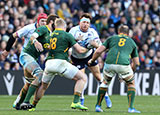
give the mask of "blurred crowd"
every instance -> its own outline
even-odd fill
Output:
[[[148,69],[146,70],[155,69],[160,69],[160,0],[0,0],[0,52],[4,50],[10,35],[14,32],[26,25],[35,22],[38,14],[44,12],[48,14],[56,14],[62,18],[66,21],[68,26],[67,31],[69,31],[71,27],[76,26],[79,22],[79,17],[85,12],[90,13],[92,17],[91,26],[93,28],[97,31],[100,37],[102,42],[110,36],[117,34],[117,29],[119,25],[124,24],[128,25],[130,29],[130,33],[129,36],[137,43],[140,59],[140,65],[139,69]],[[18,58],[22,48],[24,39],[18,39],[7,58],[0,61],[0,69],[5,70],[18,70],[22,69],[19,63]],[[43,69],[44,67],[45,54],[42,54],[38,61]],[[103,54],[99,59],[99,65],[102,70],[104,60],[107,54]]]

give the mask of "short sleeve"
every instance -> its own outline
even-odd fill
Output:
[[[68,39],[70,46],[71,47],[77,43],[75,40],[75,39],[72,34],[68,33],[67,41]]]
[[[140,56],[138,54],[138,52],[137,47],[135,46],[131,54],[131,56],[132,58]]]
[[[109,42],[111,38],[112,37],[110,37],[106,39],[102,45],[104,45],[108,50],[109,46]]]

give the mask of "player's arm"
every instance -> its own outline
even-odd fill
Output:
[[[77,52],[80,53],[84,53],[88,51],[89,50],[79,45],[75,40],[75,39],[71,33],[68,33],[67,36],[67,40],[69,41],[70,45],[70,47],[74,47]]]
[[[36,39],[39,37],[38,33],[34,32],[31,36],[30,38],[31,42],[32,45],[33,43],[35,47],[38,52],[42,52],[43,51],[43,47],[42,44]]]
[[[31,25],[26,25],[28,26],[25,26],[12,34],[10,37],[10,38],[7,43],[6,50],[8,52],[9,52],[15,42],[17,38],[21,38],[27,34],[29,33],[27,32],[31,29],[30,28],[29,26]]]
[[[89,61],[88,64],[90,64],[94,62],[95,62],[95,61],[102,53],[103,52],[107,49],[106,48],[104,45],[101,45],[101,46],[97,48],[92,57]]]
[[[138,66],[140,66],[139,57],[135,57],[131,59],[133,60],[132,61],[131,66],[133,71],[135,72]]]
[[[30,40],[31,40],[31,44],[34,44],[35,47],[38,52],[42,52],[44,50],[42,44],[37,40],[39,36],[41,36],[48,30],[44,27],[40,27],[36,29],[35,32],[31,35]]]
[[[88,51],[89,50],[81,46],[77,43],[72,46],[76,49],[76,51],[79,53],[84,53]]]
[[[131,66],[134,72],[135,72],[138,66],[140,65],[138,52],[136,44],[135,43],[135,48],[133,50],[131,54],[132,60]]]
[[[1,57],[2,55],[5,59],[8,55],[10,50],[18,37],[17,32],[14,32],[10,37],[8,41],[5,49],[1,54]]]
[[[97,49],[99,46],[99,45],[95,40],[91,40],[90,43],[90,45]]]
[[[31,42],[31,44],[35,44],[34,43],[39,41],[37,40],[39,36],[42,36],[45,32],[46,28],[42,27],[38,27],[31,36],[30,38]]]
[[[37,39],[39,36],[40,35],[36,32],[34,32],[31,36],[30,38],[31,42],[31,44],[36,44],[34,43],[39,41]]]
[[[107,38],[103,44],[97,48],[92,57],[88,62],[89,65],[95,61],[102,53],[103,52],[107,50],[108,48],[109,50],[109,46],[110,40],[112,38]]]
[[[18,37],[16,33],[16,32],[12,34],[9,39],[7,43],[6,50],[8,52],[9,52],[15,42],[17,37]]]
[[[98,47],[102,45],[102,43],[97,32],[92,28],[92,32],[93,32],[94,39],[90,41],[90,45],[97,49]]]

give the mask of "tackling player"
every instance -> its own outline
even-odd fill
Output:
[[[30,40],[27,45],[23,50],[23,53],[20,60],[23,65],[24,68],[27,74],[31,74],[35,79],[34,79],[29,87],[28,91],[24,100],[22,104],[20,105],[21,109],[27,109],[26,106],[28,104],[31,97],[34,93],[38,86],[41,81],[42,76],[43,72],[43,71],[37,62],[37,60],[40,55],[43,51],[48,49],[49,47],[49,38],[51,34],[53,29],[54,29],[54,22],[57,17],[56,15],[49,15],[46,22],[48,24],[40,27],[35,30],[35,31],[31,36]],[[36,102],[37,101],[33,101],[34,106]],[[35,96],[36,98],[36,94],[35,92]]]
[[[71,59],[74,65],[78,67],[83,73],[85,73],[85,69],[87,65],[88,67],[92,73],[95,78],[100,82],[102,82],[102,78],[100,74],[100,70],[98,64],[98,62],[96,61],[90,65],[88,65],[88,62],[91,58],[94,52],[94,48],[98,48],[99,45],[101,45],[101,40],[100,42],[99,36],[96,31],[92,28],[90,28],[91,18],[91,16],[87,13],[85,13],[81,16],[79,25],[72,28],[71,29],[69,32],[70,33],[75,37],[75,39],[81,46],[86,47],[89,49],[86,53],[80,54],[73,48],[72,49]],[[107,93],[106,92],[105,101],[106,99],[106,104],[108,108],[111,108],[112,104],[110,99]],[[83,106],[84,102],[84,90],[85,90],[87,86],[87,82],[81,96],[81,103]],[[90,43],[92,41],[96,41],[97,44],[95,44],[91,46]]]
[[[135,98],[135,90],[136,92],[135,85],[134,75],[133,71],[135,71],[137,67],[140,63],[139,62],[138,52],[137,47],[135,43],[132,39],[128,37],[129,31],[129,30],[128,26],[124,25],[123,25],[119,27],[118,31],[118,35],[112,36],[108,38],[107,39],[95,52],[92,57],[93,58],[89,60],[88,64],[90,64],[94,63],[97,58],[101,55],[101,53],[107,49],[109,50],[105,61],[104,70],[103,68],[104,81],[100,85],[97,99],[96,108],[96,112],[103,112],[103,110],[101,108],[101,103],[105,94],[108,89],[108,86],[114,76],[117,74],[120,79],[124,80],[127,86],[128,90],[127,92],[128,102],[129,107],[128,110],[129,113],[141,113],[133,107]],[[130,66],[130,55],[132,59],[132,63]]]
[[[32,34],[36,29],[37,28],[43,25],[46,25],[47,14],[43,13],[40,13],[37,18],[37,22],[35,23],[24,26],[24,27],[12,34],[8,42],[7,43],[6,50],[3,51],[1,55],[7,57],[9,53],[9,52],[17,38],[23,38],[23,36],[25,40],[24,43],[19,59],[22,66],[23,66],[22,60],[21,59],[23,56],[23,50],[26,46],[28,42],[30,39],[30,37]],[[24,74],[26,82],[21,90],[19,95],[18,95],[16,100],[15,101],[13,105],[13,108],[16,108],[18,110],[20,109],[20,105],[23,101],[25,97],[29,86],[31,82],[34,79],[32,75],[31,74],[27,74],[27,73],[24,68]]]

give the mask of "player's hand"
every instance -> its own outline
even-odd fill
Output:
[[[91,40],[90,39],[89,44],[95,48],[98,48],[98,44],[95,40]]]
[[[40,42],[36,41],[34,44],[35,47],[38,52],[42,52],[44,50],[42,44]]]
[[[88,62],[89,67],[93,62],[91,58]]]

